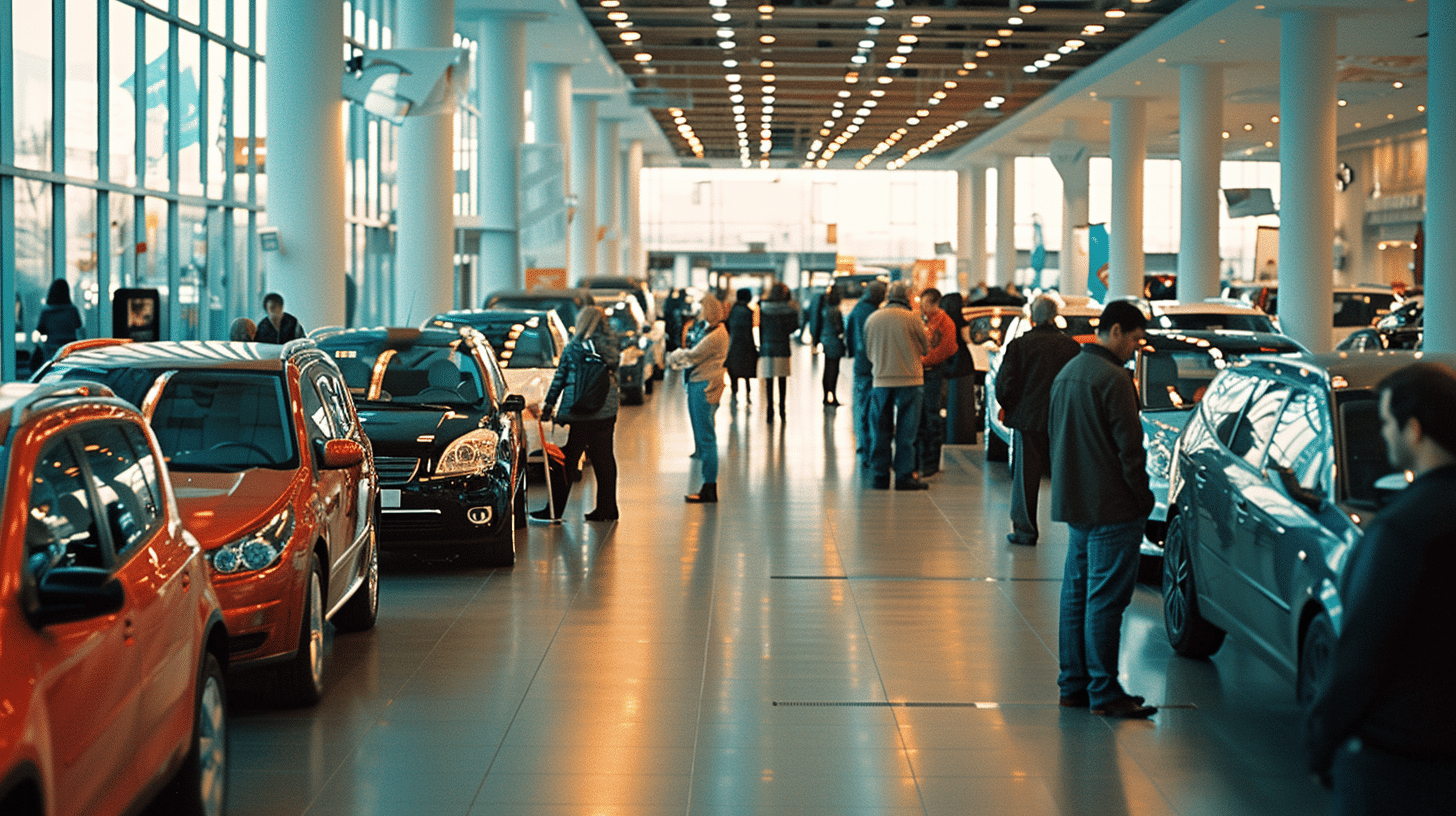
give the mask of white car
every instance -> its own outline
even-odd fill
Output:
[[[1333,286],[1333,309],[1332,346],[1337,345],[1357,330],[1370,326],[1402,302],[1400,296],[1387,287],[1377,285]],[[1278,283],[1237,282],[1225,289],[1224,296],[1245,301],[1273,316],[1277,327]]]
[[[1277,321],[1270,315],[1249,303],[1241,300],[1226,298],[1211,298],[1201,301],[1187,302],[1154,300],[1147,303],[1151,312],[1150,328],[1168,329],[1190,331],[1214,331],[1221,330],[1278,333]]]

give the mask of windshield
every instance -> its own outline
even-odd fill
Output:
[[[461,340],[443,346],[425,345],[385,348],[383,340],[370,339],[363,342],[334,343],[326,341],[320,345],[334,358],[352,394],[358,399],[393,402],[467,406],[475,405],[486,392],[479,369],[472,355],[460,349]]]
[[[1198,313],[1159,314],[1156,318],[1158,327],[1188,331],[1205,330],[1227,330],[1269,332],[1276,332],[1270,317],[1262,314]]]
[[[482,325],[477,327],[497,352],[498,361],[507,369],[539,368],[551,368],[555,366],[552,342],[546,329],[540,325],[540,319],[534,317],[525,323]]]
[[[1154,410],[1174,408],[1187,409],[1200,402],[1218,369],[1215,358],[1205,351],[1155,351],[1150,349],[1142,352],[1140,391],[1144,409]]]
[[[293,423],[285,420],[289,413],[284,380],[278,373],[214,370],[184,369],[173,372],[160,396],[150,419],[161,449],[172,470],[234,472],[257,467],[284,469],[299,467]],[[56,366],[45,379],[50,382],[66,379],[87,379],[105,383],[121,398],[140,406],[153,385],[168,369],[77,367]]]

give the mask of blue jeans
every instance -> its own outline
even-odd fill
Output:
[[[873,379],[872,375],[855,373],[853,376],[852,391],[853,426],[856,440],[856,451],[859,456],[859,465],[863,468],[869,467],[873,433],[870,418],[869,406]]]
[[[1140,549],[1146,519],[1106,525],[1068,525],[1070,534],[1061,593],[1059,632],[1060,694],[1068,696],[1084,690],[1088,692],[1091,707],[1096,708],[1127,696],[1117,678],[1123,614],[1131,599],[1136,579]]]
[[[919,471],[925,476],[940,471],[941,457],[945,436],[945,419],[942,413],[946,380],[941,374],[938,367],[924,368],[923,381],[922,413],[917,441]]]
[[[719,462],[714,416],[717,406],[707,401],[706,392],[708,385],[707,381],[687,382],[687,405],[696,448],[701,457],[701,469],[704,482],[716,482]]]
[[[872,441],[870,471],[876,482],[885,478],[892,465],[891,448],[893,440],[893,472],[896,480],[909,479],[916,469],[916,438],[919,426],[923,390],[920,385],[901,387],[876,387],[872,389],[868,413],[872,426]]]

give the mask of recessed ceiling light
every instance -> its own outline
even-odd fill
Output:
[[[624,31],[619,34],[620,39],[625,42],[632,42],[640,39],[641,35],[639,32],[633,31]]]
[[[1106,10],[1104,13],[1107,18],[1116,19],[1124,17],[1126,13],[1124,10],[1115,8]]]
[[[880,16],[872,16],[867,19],[867,25],[874,27],[879,27],[885,23],[885,18]]]

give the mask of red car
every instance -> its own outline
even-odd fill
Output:
[[[0,387],[0,645],[0,814],[111,814],[137,811],[161,791],[167,812],[221,814],[225,796],[225,678],[229,639],[201,547],[183,525],[157,442],[138,411],[98,384],[8,385]]]
[[[234,668],[276,668],[279,699],[288,704],[316,704],[324,688],[325,620],[346,632],[372,628],[378,607],[378,558],[374,524],[379,484],[368,445],[343,378],[330,358],[305,339],[281,345],[189,341],[140,343],[118,340],[88,340],[66,346],[35,377],[43,382],[79,379],[101,382],[143,409],[166,457],[184,524],[199,539],[212,566],[212,583],[224,609]]]

